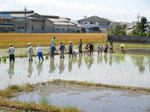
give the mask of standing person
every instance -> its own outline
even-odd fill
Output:
[[[43,49],[40,45],[39,43],[37,49],[37,54],[40,61],[41,59],[44,60],[43,55]]]
[[[101,52],[101,47],[98,43],[97,48],[98,56]]]
[[[55,54],[56,48],[54,45],[50,44],[50,55],[53,59]]]
[[[110,45],[110,53],[114,53],[113,48],[113,42],[111,40]]]
[[[101,43],[100,50],[101,54],[103,51],[103,45]]]
[[[89,50],[91,56],[92,54],[93,56],[94,47],[95,46],[91,43],[89,44],[89,48],[90,52]]]
[[[84,49],[84,55],[88,53],[88,44],[87,44]]]
[[[51,44],[55,46],[55,36],[54,36],[51,43],[53,43]]]
[[[82,39],[80,39],[80,43],[78,47],[79,51],[79,55],[82,54]]]
[[[15,54],[14,56],[15,49],[11,43],[9,46],[9,57],[10,63],[13,62],[14,64],[15,60]]]
[[[60,43],[60,48],[59,46],[60,54],[60,58],[64,58],[65,45],[61,42]]]
[[[104,52],[107,53],[108,48],[109,48],[107,43],[105,46]]]
[[[28,43],[28,52],[29,58],[29,62],[32,61],[33,61],[33,57],[34,53],[31,43]]]
[[[73,45],[71,41],[69,43],[69,57],[72,56],[73,56]]]

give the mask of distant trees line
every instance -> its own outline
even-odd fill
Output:
[[[117,24],[111,29],[110,28],[109,34],[112,34],[118,36],[127,36],[125,35],[132,36],[149,36],[150,38],[150,32],[147,32],[146,28],[148,28],[150,31],[150,26],[147,26],[147,18],[146,17],[142,17],[139,23],[138,21],[130,33],[127,34],[127,29],[128,31],[126,24],[123,25]]]

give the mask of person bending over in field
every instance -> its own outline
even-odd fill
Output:
[[[73,56],[73,45],[71,41],[69,43],[69,49],[68,47],[69,51],[69,57]]]
[[[28,43],[28,51],[27,51],[29,58],[29,62],[33,61],[33,57],[34,53],[31,43]]]
[[[64,52],[66,49],[65,50],[65,46],[61,41],[60,43],[60,48],[59,46],[60,53],[60,57],[61,59],[64,58]]]
[[[50,55],[53,59],[55,54],[56,48],[54,45],[50,44]]]
[[[14,64],[15,60],[15,54],[14,56],[15,49],[11,43],[9,46],[9,52],[8,50],[9,54],[9,59],[10,63],[13,62]]]
[[[37,49],[37,54],[40,62],[41,59],[44,60],[43,55],[43,48],[39,45],[41,44],[38,44]]]

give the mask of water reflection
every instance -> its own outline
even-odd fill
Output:
[[[8,62],[5,64],[1,63],[0,66],[1,70],[0,71],[0,88],[5,87],[8,85],[4,80],[8,80],[7,82],[11,85],[12,84],[17,84],[34,83],[43,82],[47,81],[51,79],[59,79],[80,80],[84,80],[103,83],[117,84],[128,85],[149,86],[150,78],[149,71],[150,73],[150,57],[144,56],[135,55],[115,54],[102,54],[98,56],[95,52],[93,56],[88,56],[86,55],[74,57],[64,56],[67,58],[63,59],[60,59],[58,55],[54,58],[56,59],[50,58],[50,60],[38,61],[38,59],[34,59],[34,62],[28,62],[26,58],[16,58],[16,62],[14,63],[8,63]],[[100,72],[103,75],[99,75]],[[24,77],[29,77],[25,79],[24,78]],[[7,79],[9,78],[12,80]]]
[[[105,52],[104,57],[105,64],[107,64],[108,60],[107,54]]]
[[[71,72],[72,70],[73,58],[74,57],[69,57],[68,60],[68,71]]]
[[[150,57],[148,60],[149,70],[150,72]]]
[[[55,63],[55,59],[54,58],[50,58],[50,64],[49,69],[49,73],[53,73],[54,72],[56,68]]]
[[[28,62],[28,71],[27,69],[28,73],[28,77],[30,78],[32,76],[33,70],[33,62],[29,61],[31,62]]]
[[[82,55],[79,55],[78,64],[79,69],[80,68],[82,64]]]
[[[125,55],[120,55],[117,54],[113,55],[114,62],[116,62],[118,64],[122,62],[122,63],[125,62]]]
[[[14,63],[9,63],[9,67],[8,72],[10,80],[14,74]]]
[[[103,58],[102,54],[101,54],[97,56],[97,64],[101,64],[103,62]]]
[[[135,56],[131,56],[132,59],[135,65],[136,66],[137,66],[140,72],[143,73],[145,70],[144,61],[144,57],[142,56],[139,57]]]
[[[38,74],[39,75],[42,73],[43,69],[43,62],[45,61],[38,61],[38,65],[36,62]]]
[[[87,62],[88,66],[88,68],[89,70],[92,66],[94,62],[94,60],[93,56],[94,55],[88,57],[88,64]]]
[[[65,71],[64,59],[60,59],[59,64],[60,62],[59,68],[59,72],[60,74],[63,73],[64,69]]]
[[[109,65],[112,66],[113,60],[112,62],[113,56],[113,54],[110,54],[109,59]]]

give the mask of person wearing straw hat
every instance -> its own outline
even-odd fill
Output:
[[[29,62],[32,61],[33,61],[33,57],[34,53],[31,43],[28,43],[28,50]]]
[[[69,57],[74,55],[72,55],[73,53],[73,45],[71,41],[69,43]]]
[[[125,54],[125,51],[124,46],[126,45],[122,44],[120,46],[120,51],[124,52]]]
[[[12,44],[9,44],[9,52],[8,50],[9,54],[9,58],[11,64],[12,61],[14,64],[15,60],[15,54],[14,56],[15,49]]]

